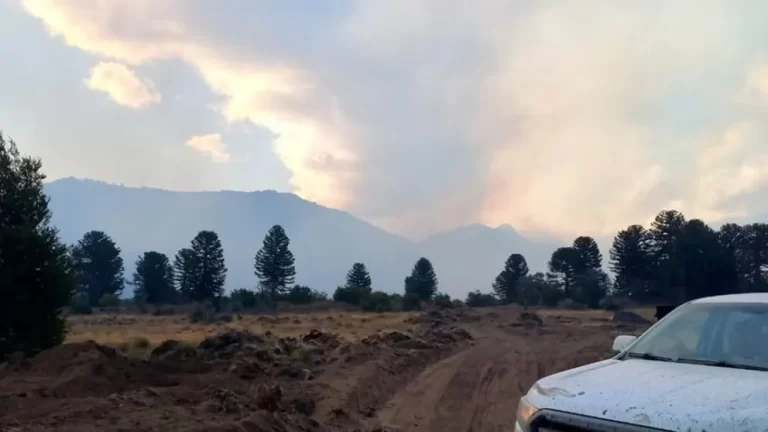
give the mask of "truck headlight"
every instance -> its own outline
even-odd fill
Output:
[[[527,400],[525,396],[522,396],[518,404],[516,416],[516,420],[519,427],[524,431],[529,431],[529,424],[531,417],[535,414],[538,409]]]

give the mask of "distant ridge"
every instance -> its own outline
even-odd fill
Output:
[[[254,287],[257,283],[253,271],[253,259],[268,229],[275,224],[283,225],[291,240],[291,248],[296,257],[297,282],[329,293],[343,283],[346,273],[354,262],[364,262],[371,272],[375,289],[393,292],[402,290],[405,277],[418,257],[425,256],[433,262],[440,281],[440,290],[462,298],[472,289],[488,290],[510,252],[522,253],[527,257],[532,271],[544,270],[548,257],[558,244],[550,241],[529,241],[508,224],[493,228],[478,223],[431,235],[419,243],[386,231],[343,211],[322,206],[289,193],[270,190],[254,192],[225,191],[177,192],[147,187],[127,187],[89,179],[65,178],[45,184],[46,192],[50,197],[54,225],[58,227],[65,242],[74,243],[87,231],[95,229],[106,231],[121,248],[128,279],[132,275],[135,261],[143,251],[156,250],[172,257],[181,247],[186,247],[197,232],[203,229],[214,230],[221,236],[228,268],[227,288]]]

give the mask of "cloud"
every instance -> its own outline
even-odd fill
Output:
[[[185,144],[190,147],[210,157],[214,161],[218,163],[226,163],[230,161],[230,154],[226,151],[226,147],[220,134],[216,133],[199,136],[194,136],[187,140]]]
[[[234,0],[225,4],[176,0],[150,1],[23,0],[26,11],[41,20],[52,35],[87,52],[135,66],[179,59],[198,70],[212,92],[220,97],[219,114],[230,123],[245,121],[267,128],[276,136],[272,148],[292,174],[291,183],[299,195],[331,206],[344,207],[375,222],[411,235],[479,220],[494,225],[508,222],[521,230],[554,233],[565,238],[583,233],[608,234],[631,223],[646,223],[660,208],[674,203],[690,217],[727,218],[750,213],[754,209],[744,197],[759,193],[768,183],[761,147],[768,96],[768,31],[759,18],[768,13],[768,3],[730,0],[630,1],[596,0],[588,7],[564,0],[540,3],[494,0],[473,4],[457,0],[394,0],[386,2],[307,3],[305,8],[264,1]]]
[[[90,70],[90,76],[85,82],[90,90],[102,91],[108,94],[112,100],[121,105],[137,109],[142,108],[161,101],[162,97],[157,91],[152,81],[147,79],[142,80],[130,69],[123,64],[111,62],[101,62]]]

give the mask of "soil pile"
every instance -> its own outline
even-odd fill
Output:
[[[629,311],[618,311],[614,313],[612,320],[615,324],[620,324],[632,326],[638,326],[649,325],[651,322],[647,319],[633,312]]]

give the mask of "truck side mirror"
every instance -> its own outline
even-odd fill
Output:
[[[638,338],[636,336],[628,335],[619,335],[614,340],[612,349],[614,354],[617,354],[624,351],[630,345]]]

